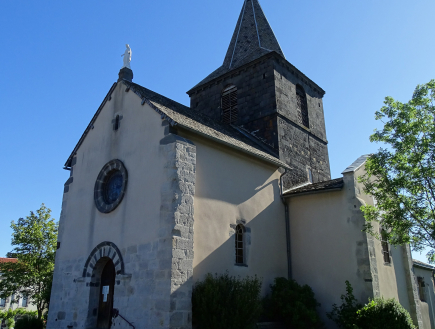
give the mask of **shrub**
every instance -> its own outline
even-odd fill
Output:
[[[29,316],[23,316],[16,321],[14,329],[43,329],[44,327],[44,323],[42,319],[38,319],[37,317]]]
[[[346,329],[353,329],[356,322],[357,311],[364,306],[359,303],[353,294],[353,289],[350,283],[346,279],[346,295],[341,295],[342,304],[338,307],[335,303],[333,306],[333,310],[329,313],[326,313],[327,317],[332,320],[337,324],[339,328]]]
[[[323,325],[315,308],[321,305],[316,301],[312,289],[307,285],[301,286],[296,281],[283,278],[276,278],[271,286],[271,294],[265,298],[264,304],[266,308],[266,313],[268,317],[274,321],[280,322],[286,325],[287,328],[297,329],[316,328],[322,328]]]
[[[12,318],[10,318],[6,320],[6,327],[9,329],[13,329],[15,324],[15,320]]]
[[[395,299],[390,299],[386,300],[382,298],[376,298],[370,301],[364,307],[357,311],[357,323],[358,328],[363,329],[416,329],[409,314]]]
[[[193,317],[194,322],[202,329],[244,329],[253,328],[261,312],[261,302],[260,297],[261,281],[256,276],[252,277],[240,278],[231,277],[227,273],[223,275],[215,275],[207,274],[204,281],[196,283],[193,289],[192,299]]]

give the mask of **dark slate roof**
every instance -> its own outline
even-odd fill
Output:
[[[253,135],[248,137],[240,131],[238,127],[217,122],[209,117],[148,89],[134,83],[127,81],[122,81],[127,86],[156,110],[167,120],[173,125],[176,125],[204,136],[236,148],[242,151],[263,159],[276,165],[290,169],[290,167],[268,151],[269,147]]]
[[[325,192],[333,190],[338,190],[342,189],[344,185],[344,181],[343,178],[337,178],[339,179],[335,179],[317,183],[312,184],[308,184],[288,190],[284,193],[284,197],[289,196],[314,193]]]
[[[198,84],[194,88],[210,81],[234,69],[261,57],[270,52],[274,51],[285,58],[284,54],[264,13],[258,1],[259,0],[245,0],[244,4],[222,66],[208,76]]]
[[[435,267],[429,264],[427,264],[423,262],[413,259],[413,262],[414,266],[420,267],[428,269],[435,270]]]
[[[178,126],[219,142],[274,164],[280,167],[290,169],[289,166],[277,158],[277,155],[270,151],[270,147],[266,145],[259,139],[253,135],[248,136],[238,127],[219,123],[204,115],[170,99],[141,86],[130,81],[122,80],[121,82],[142,99],[142,104],[147,103],[172,125]],[[65,167],[70,167],[74,156],[97,117],[105,103],[110,98],[110,94],[114,89],[115,83],[91,121],[75,148],[66,162]]]
[[[368,155],[362,155],[343,171],[342,174],[352,172],[354,172],[362,166],[366,161],[368,157],[370,157],[371,154],[366,154]]]

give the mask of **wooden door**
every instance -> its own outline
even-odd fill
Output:
[[[107,329],[111,327],[111,311],[113,307],[114,288],[115,280],[115,268],[112,260],[108,260],[103,270],[101,277],[100,286],[100,290],[99,305],[98,314],[97,327],[103,329]]]

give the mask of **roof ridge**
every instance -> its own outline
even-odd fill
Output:
[[[230,69],[241,65],[247,57],[251,61],[265,54],[260,50],[265,50],[268,52],[275,51],[285,58],[284,54],[274,33],[260,5],[258,0],[245,0],[229,46],[224,61],[223,66]]]

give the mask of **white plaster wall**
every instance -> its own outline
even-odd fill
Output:
[[[263,278],[262,294],[269,290],[269,286],[276,277],[287,277],[287,261],[284,205],[280,199],[279,188],[279,182],[280,174],[277,167],[265,164],[255,158],[185,132],[183,135],[187,137],[196,144],[197,158],[196,185],[194,207],[195,214],[194,231],[194,265],[193,275],[194,281],[202,280],[207,273],[224,273],[228,271],[230,275],[250,276],[254,275]],[[251,241],[248,247],[247,267],[235,266],[235,238],[232,234],[231,224],[236,224],[237,220],[245,220],[247,228],[251,229]]]
[[[23,309],[27,311],[35,311],[37,310],[36,305],[32,304],[31,300],[29,299],[26,307],[23,307],[22,304],[23,299],[20,297],[19,301],[11,304],[11,297],[5,300],[9,300],[10,301],[6,302],[4,307],[2,306],[0,306],[0,311],[6,311],[10,309],[14,310],[19,309]]]
[[[435,303],[434,284],[432,270],[419,267],[414,265],[414,273],[416,277],[423,277],[426,286],[425,288],[425,293],[426,301],[421,301],[422,313],[423,320],[424,324],[424,329],[428,329],[435,328]]]
[[[363,303],[374,296],[373,287],[373,282],[376,278],[372,276],[370,264],[369,249],[367,235],[363,232],[364,218],[360,209],[362,203],[371,201],[362,195],[354,173],[348,173],[344,175],[344,185],[343,190],[296,196],[288,198],[290,215],[292,262],[293,278],[299,283],[311,286],[320,305],[319,314],[326,323],[328,328],[336,328],[335,324],[326,318],[326,312],[331,312],[333,304],[341,305],[340,296],[345,293],[345,281],[348,280],[352,284],[354,296]]]
[[[155,240],[158,236],[158,221],[160,210],[160,188],[164,180],[163,171],[163,162],[159,152],[159,142],[164,136],[164,130],[160,116],[147,105],[141,106],[139,97],[132,92],[125,92],[126,87],[119,83],[112,95],[112,100],[107,102],[77,153],[77,162],[73,169],[73,182],[70,186],[63,205],[62,231],[59,238],[61,246],[58,252],[58,260],[82,257],[89,254],[95,246],[104,241],[110,241],[114,243],[121,249],[135,244],[144,243]],[[100,213],[96,208],[94,202],[94,187],[97,176],[104,165],[112,159],[118,159],[123,162],[128,172],[128,185],[123,201],[114,211],[108,214]],[[122,115],[119,129],[114,132],[112,122],[117,114]]]
[[[363,193],[363,187],[356,179],[365,172],[362,167],[354,172],[343,174],[344,184],[343,190],[290,197],[288,200],[290,215],[292,262],[293,278],[301,284],[307,284],[312,287],[317,299],[321,304],[319,311],[328,328],[335,328],[335,324],[326,318],[326,312],[330,312],[334,303],[341,305],[340,295],[345,293],[345,280],[351,283],[355,297],[363,303],[378,295],[388,298],[396,298],[410,313],[412,310],[411,304],[413,300],[412,287],[409,287],[409,268],[406,263],[408,261],[405,247],[392,248],[392,261],[390,265],[384,265],[381,242],[375,239],[373,243],[374,249],[370,245],[372,237],[362,231],[365,220],[360,208],[364,204],[373,204],[373,198]],[[379,225],[374,222],[375,230],[379,230]]]
[[[330,312],[334,303],[341,305],[340,295],[345,293],[345,280],[349,281],[353,287],[356,298],[360,300],[367,300],[371,284],[366,283],[363,273],[359,270],[358,261],[363,262],[362,256],[364,256],[365,236],[361,231],[361,221],[352,214],[352,210],[347,209],[346,190],[292,197],[289,203],[290,215],[292,262],[293,278],[300,284],[307,284],[313,289],[316,299],[321,305],[318,310],[320,315],[330,329],[336,326],[326,318],[326,312]]]

